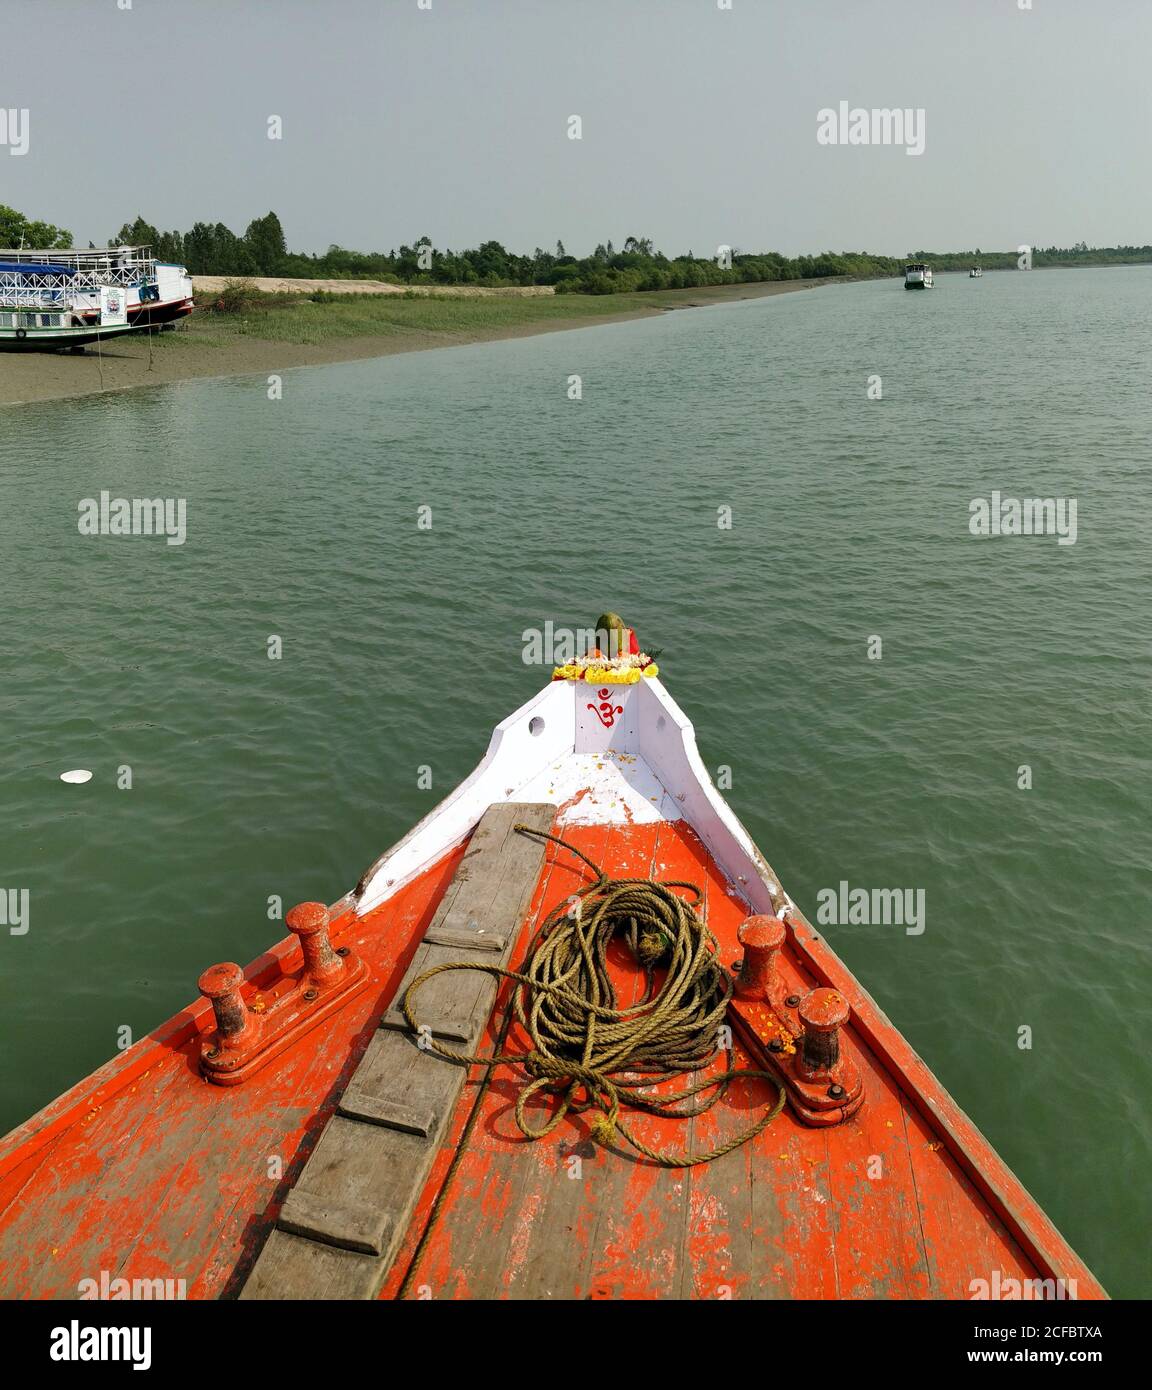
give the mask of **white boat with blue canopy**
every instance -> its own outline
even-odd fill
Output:
[[[67,296],[72,310],[86,324],[95,328],[101,324],[100,290],[112,288],[124,290],[130,327],[147,327],[165,324],[190,314],[193,309],[193,286],[185,266],[157,261],[148,246],[119,246],[84,250],[0,250],[0,301],[18,308],[21,301],[36,299],[35,308],[57,309]]]
[[[79,350],[91,343],[136,331],[128,316],[128,293],[124,285],[95,285],[95,316],[89,315],[87,300],[76,288],[76,271],[63,262],[45,260],[32,264],[0,259],[0,351],[53,351],[65,348]]]

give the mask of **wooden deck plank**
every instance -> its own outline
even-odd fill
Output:
[[[421,1048],[409,1032],[396,1031],[387,1014],[349,1083],[352,1103],[330,1119],[314,1152],[284,1202],[280,1218],[240,1295],[245,1299],[282,1299],[285,1287],[313,1291],[303,1296],[326,1298],[374,1296],[401,1241],[465,1081],[465,1068]],[[398,999],[422,971],[442,962],[473,958],[485,964],[504,964],[535,892],[545,850],[541,842],[517,833],[519,822],[547,831],[552,822],[551,805],[501,802],[484,814],[428,929],[478,938],[499,936],[508,943],[500,953],[421,944],[397,992]],[[413,1006],[416,1016],[456,1028],[470,1050],[488,1022],[498,983],[490,976],[454,970],[434,979]],[[308,1283],[316,1246],[336,1246],[356,1255],[355,1260],[315,1261],[315,1284]],[[423,1117],[421,1123],[391,1124],[396,1116]]]
[[[427,970],[474,956],[479,965],[508,955],[512,927],[517,933],[544,856],[540,842],[513,831],[517,818],[546,830],[551,825],[551,807],[508,803],[492,807],[477,826],[450,892],[442,903],[384,1020],[383,1026],[407,1032],[408,1025],[400,1004],[409,985]],[[473,1051],[490,1015],[497,991],[497,980],[483,973],[447,972],[423,985],[419,994],[419,1015],[436,1036],[458,1044],[463,1051]],[[471,941],[471,954],[464,946]]]
[[[642,1281],[648,1297],[670,1296],[676,1272],[666,1256],[677,1227],[677,1201],[659,1181],[656,1171],[622,1140],[610,1151],[591,1141],[589,1128],[595,1113],[570,1118],[554,1135],[523,1147],[539,1168],[554,1170],[548,1211],[533,1219],[534,1202],[530,1186],[523,1203],[525,1237],[521,1256],[511,1263],[501,1296],[528,1299],[534,1286],[562,1287],[566,1266],[570,1287],[575,1273],[577,1298],[603,1299],[621,1297],[623,1270],[611,1267],[616,1259],[626,1259],[632,1276]],[[655,851],[650,836],[634,836],[627,825],[613,825],[606,834],[579,840],[580,848],[615,878],[651,876]],[[641,997],[643,978],[622,941],[610,948],[609,957],[616,970],[621,1004],[632,1003]],[[647,1188],[650,1200],[643,1205],[641,1234],[627,1205],[628,1191],[636,1184]],[[554,1212],[566,1218],[567,1230],[548,1229],[545,1218]],[[643,1134],[647,1117],[632,1111],[625,1120]]]
[[[687,1170],[660,1168],[622,1140],[609,1149],[596,1145],[591,1185],[595,1217],[586,1254],[588,1265],[586,1296],[598,1301],[629,1299],[670,1299],[678,1297],[684,1273],[683,1229],[687,1200]],[[670,878],[682,876],[674,865],[661,863],[662,841],[647,831],[625,826],[616,828],[604,867],[611,877]],[[621,1118],[643,1143],[675,1153],[693,1144],[694,1120],[675,1123],[658,1119],[641,1110],[625,1107]],[[621,1004],[636,1002],[643,994],[644,976],[623,942],[616,942],[608,954],[615,971]]]
[[[357,1252],[322,1243],[277,1229],[272,1232],[260,1255],[258,1263],[260,1281],[277,1290],[275,1297],[281,1300],[317,1301],[372,1298],[377,1284],[377,1264]]]

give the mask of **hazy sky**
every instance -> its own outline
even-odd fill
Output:
[[[380,251],[428,234],[437,246],[464,247],[492,237],[519,252],[557,242],[582,255],[602,240],[648,235],[665,251],[710,254],[723,242],[747,251],[907,250],[1152,242],[1152,82],[1152,0],[1034,0],[1024,13],[1013,0],[733,0],[730,13],[711,0],[433,0],[427,12],[406,0],[134,0],[0,0],[5,52],[0,107],[29,109],[29,153],[0,152],[0,202],[71,229],[79,244],[102,243],[137,212],[164,229],[221,220],[240,233],[252,218],[275,209],[293,250],[322,251],[329,243]],[[845,101],[851,106],[925,108],[925,153],[910,157],[902,147],[825,147],[816,142],[817,111]],[[283,140],[267,139],[268,116],[283,118]],[[583,140],[567,138],[569,116],[582,117]]]

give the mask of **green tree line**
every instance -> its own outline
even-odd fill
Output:
[[[1152,262],[1152,246],[1089,247],[1086,243],[1080,242],[1069,248],[1032,246],[1032,263],[1035,268],[1137,264]],[[950,252],[917,251],[909,253],[909,259],[925,261],[939,271],[966,270],[976,265],[986,269],[1018,269],[1019,251],[983,251],[978,248],[972,251]]]
[[[628,235],[618,248],[608,239],[586,257],[571,256],[560,241],[552,252],[538,247],[529,255],[518,255],[492,240],[462,251],[435,248],[427,236],[386,252],[363,252],[332,245],[322,254],[290,253],[280,219],[273,211],[251,222],[241,235],[221,223],[196,222],[188,232],[162,231],[141,216],[121,227],[111,244],[151,245],[158,259],[186,265],[192,274],[238,277],[261,275],[318,279],[375,279],[418,286],[461,285],[492,287],[552,285],[558,293],[606,294],[735,283],[845,276],[879,276],[901,273],[904,260],[860,251],[843,251],[788,257],[778,252],[749,253],[733,247],[729,255],[696,256],[692,251],[671,257],[656,249],[651,238]],[[1152,263],[1152,246],[1091,248],[1081,241],[1071,248],[1034,248],[1034,267]],[[71,233],[0,205],[0,245],[63,250],[71,246]],[[977,250],[954,252],[912,251],[906,259],[925,260],[940,271],[965,270],[976,263],[987,269],[1015,269],[1019,252]]]
[[[322,254],[289,253],[280,219],[271,211],[238,235],[222,224],[197,223],[186,233],[162,231],[140,217],[122,227],[114,240],[120,244],[149,244],[160,259],[184,263],[192,274],[240,276],[259,275],[308,278],[377,279],[412,285],[473,285],[483,287],[553,285],[557,291],[599,294],[765,280],[894,273],[901,267],[897,260],[861,252],[843,252],[788,258],[777,252],[752,255],[733,250],[729,258],[695,256],[692,252],[671,258],[656,250],[650,238],[627,236],[618,250],[609,239],[583,259],[570,255],[559,241],[553,252],[537,247],[531,255],[520,255],[492,240],[462,251],[436,248],[426,236],[387,252],[361,252],[332,245]]]

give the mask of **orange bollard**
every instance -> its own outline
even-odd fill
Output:
[[[218,1039],[230,1045],[246,1044],[259,1027],[259,1020],[249,1011],[240,994],[244,978],[241,968],[233,963],[220,963],[205,969],[198,982],[200,993],[210,1001],[215,1016]]]
[[[200,1070],[209,1081],[222,1086],[239,1085],[343,1007],[346,1001],[371,983],[367,968],[348,946],[333,950],[329,934],[330,914],[324,903],[308,902],[296,906],[287,914],[286,925],[299,941],[303,958],[302,969],[283,972],[279,980],[262,990],[257,1010],[250,1008],[243,997],[244,974],[235,963],[213,965],[200,977],[200,990],[212,1005],[216,1029],[200,1037]]]
[[[801,1074],[805,1080],[816,1081],[831,1076],[840,1061],[839,1030],[848,1022],[850,1011],[846,1001],[837,991],[826,988],[816,988],[806,995],[799,1005],[799,1015],[803,1028],[802,1042],[800,1050]]]
[[[738,939],[744,950],[743,961],[736,987],[738,997],[771,1004],[775,993],[779,992],[777,970],[777,958],[786,938],[785,924],[775,916],[755,915],[746,918],[739,927]]]
[[[299,939],[304,959],[305,974],[310,987],[319,993],[344,974],[345,967],[343,959],[332,949],[328,934],[330,918],[328,908],[320,902],[306,902],[291,908],[286,918],[286,925]]]

